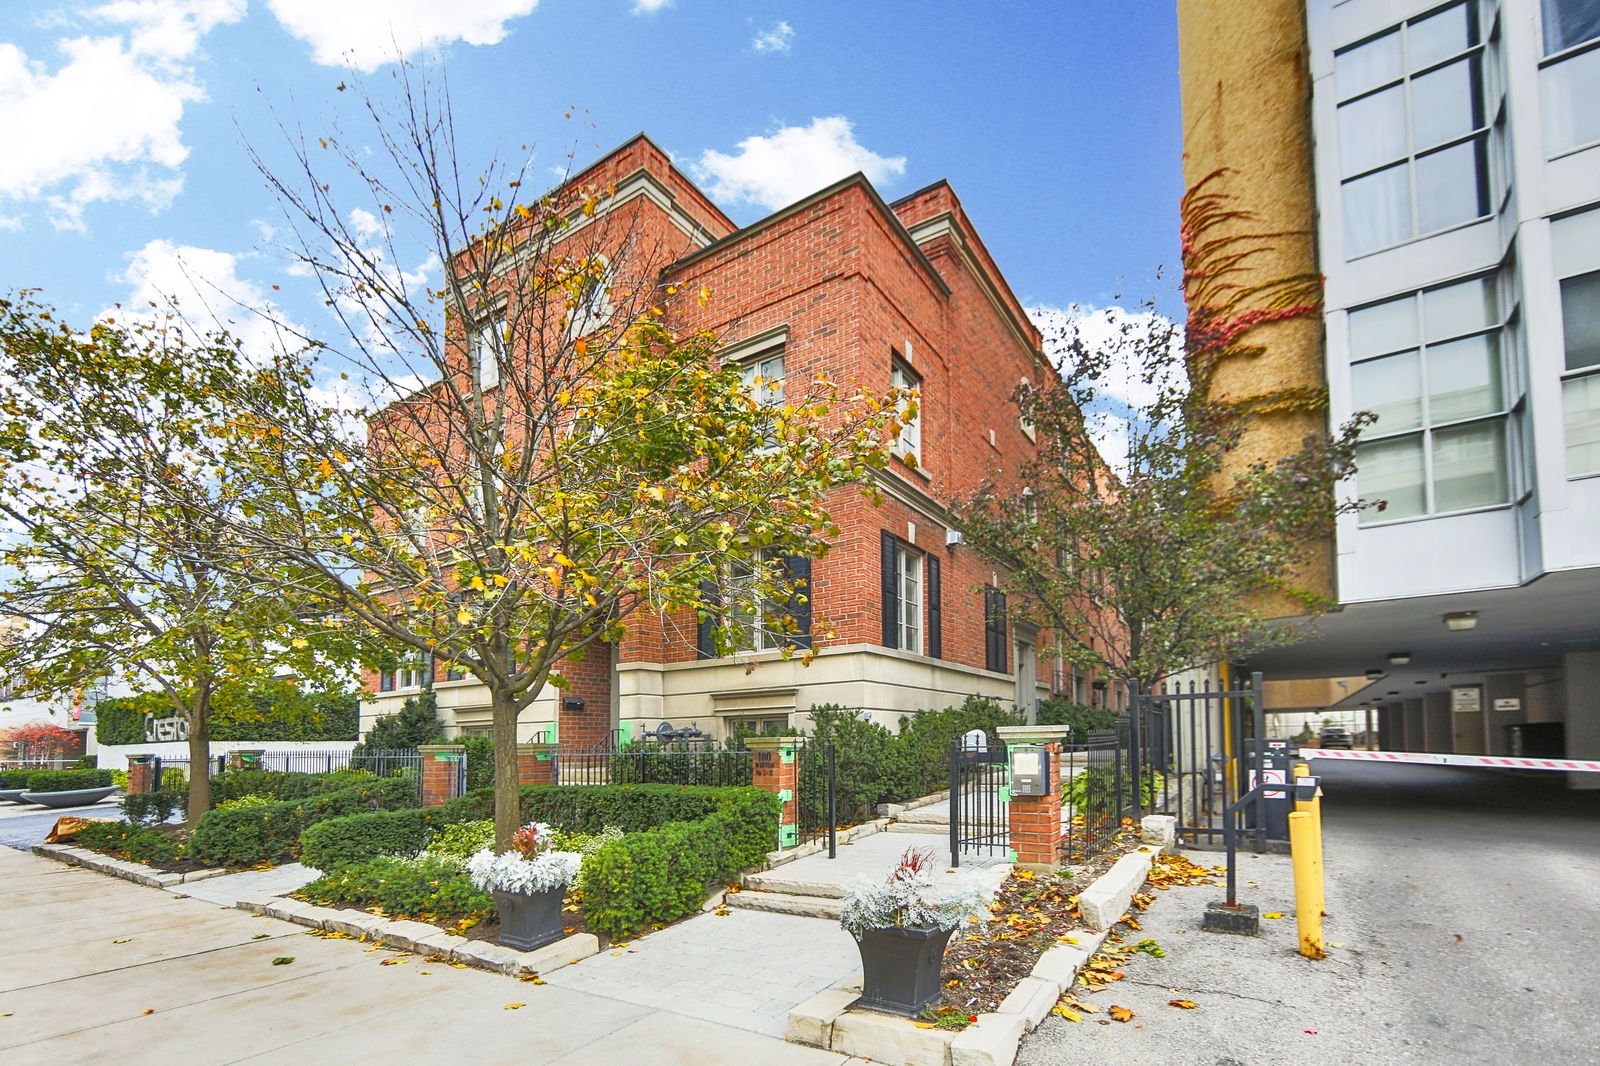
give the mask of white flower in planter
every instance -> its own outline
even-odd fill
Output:
[[[969,919],[988,916],[989,899],[981,888],[971,883],[963,883],[940,889],[934,879],[934,849],[906,850],[899,863],[884,882],[873,882],[862,876],[848,886],[840,917],[841,925],[859,940],[866,930],[894,927],[953,930]]]
[[[473,885],[481,890],[533,894],[566,887],[576,878],[582,859],[578,852],[551,851],[551,829],[546,823],[530,823],[513,836],[513,850],[497,855],[490,850],[477,851],[467,862],[466,870]]]

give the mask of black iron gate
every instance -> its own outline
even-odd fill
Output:
[[[1010,851],[1009,819],[1010,785],[1005,743],[964,737],[952,743],[950,758],[949,814],[951,866],[958,867],[964,854],[973,855],[1004,854]]]
[[[796,817],[794,845],[827,841],[830,859],[837,857],[836,762],[834,743],[817,743],[802,739],[796,754],[797,762],[795,806]],[[783,846],[790,846],[791,842],[785,840]]]
[[[1158,686],[1149,693],[1131,693],[1133,712],[1128,720],[1133,771],[1139,786],[1133,790],[1135,818],[1152,812],[1176,815],[1178,838],[1189,843],[1221,845],[1224,828],[1223,809],[1253,788],[1265,758],[1269,774],[1275,774],[1277,749],[1266,746],[1262,675],[1258,672],[1231,685],[1208,679]],[[1246,825],[1258,849],[1286,834],[1270,801],[1258,795],[1246,812]]]

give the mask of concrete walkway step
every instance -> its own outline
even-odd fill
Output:
[[[777,872],[746,875],[743,879],[744,892],[758,892],[839,899],[844,895],[845,887],[840,884],[806,880],[784,875],[781,869]],[[729,899],[744,893],[733,893]]]
[[[832,920],[837,920],[843,907],[840,899],[820,896],[748,890],[728,894],[725,899],[725,906],[735,909],[763,911]]]
[[[898,817],[896,823],[939,824],[948,825],[949,819],[949,813],[948,804],[940,804],[931,808],[917,809],[903,812]]]

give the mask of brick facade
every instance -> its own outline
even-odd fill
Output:
[[[615,207],[633,238],[627,272],[659,279],[658,296],[678,330],[711,329],[727,347],[766,335],[783,346],[786,378],[794,395],[817,375],[887,391],[896,361],[919,378],[921,445],[915,466],[896,460],[881,478],[882,502],[875,504],[853,488],[836,490],[828,502],[841,533],[810,573],[813,632],[820,657],[807,672],[770,651],[726,660],[700,660],[694,611],[635,618],[620,645],[597,647],[565,673],[584,711],[560,710],[562,693],[548,692],[523,715],[523,739],[556,722],[563,747],[595,744],[620,722],[691,721],[715,733],[729,691],[754,693],[733,711],[769,704],[785,715],[831,699],[891,716],[921,706],[947,706],[974,692],[1009,699],[1018,696],[1015,655],[1008,653],[1005,671],[986,670],[983,586],[997,582],[996,568],[953,540],[946,500],[963,497],[987,478],[1002,485],[1034,446],[1009,397],[1017,386],[1055,373],[1041,354],[1041,338],[989,255],[953,190],[942,181],[888,205],[859,174],[739,230],[651,142],[641,134],[572,180],[617,189]],[[887,531],[900,551],[921,561],[922,648],[885,647],[884,535]],[[442,714],[460,729],[488,719],[472,704],[471,682],[438,684]],[[938,645],[930,643],[930,577],[936,566],[939,579]],[[1044,661],[1029,699],[1049,694],[1056,672]],[[364,717],[397,711],[399,691],[364,707]],[[623,196],[648,177],[652,195]],[[1006,634],[1008,650],[1020,634]]]

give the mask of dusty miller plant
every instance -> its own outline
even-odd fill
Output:
[[[908,848],[888,877],[881,883],[860,877],[849,886],[842,906],[840,923],[851,935],[859,939],[869,930],[893,927],[952,930],[970,919],[984,917],[988,912],[988,897],[977,885],[963,884],[941,889],[933,879],[934,853],[932,848]]]

